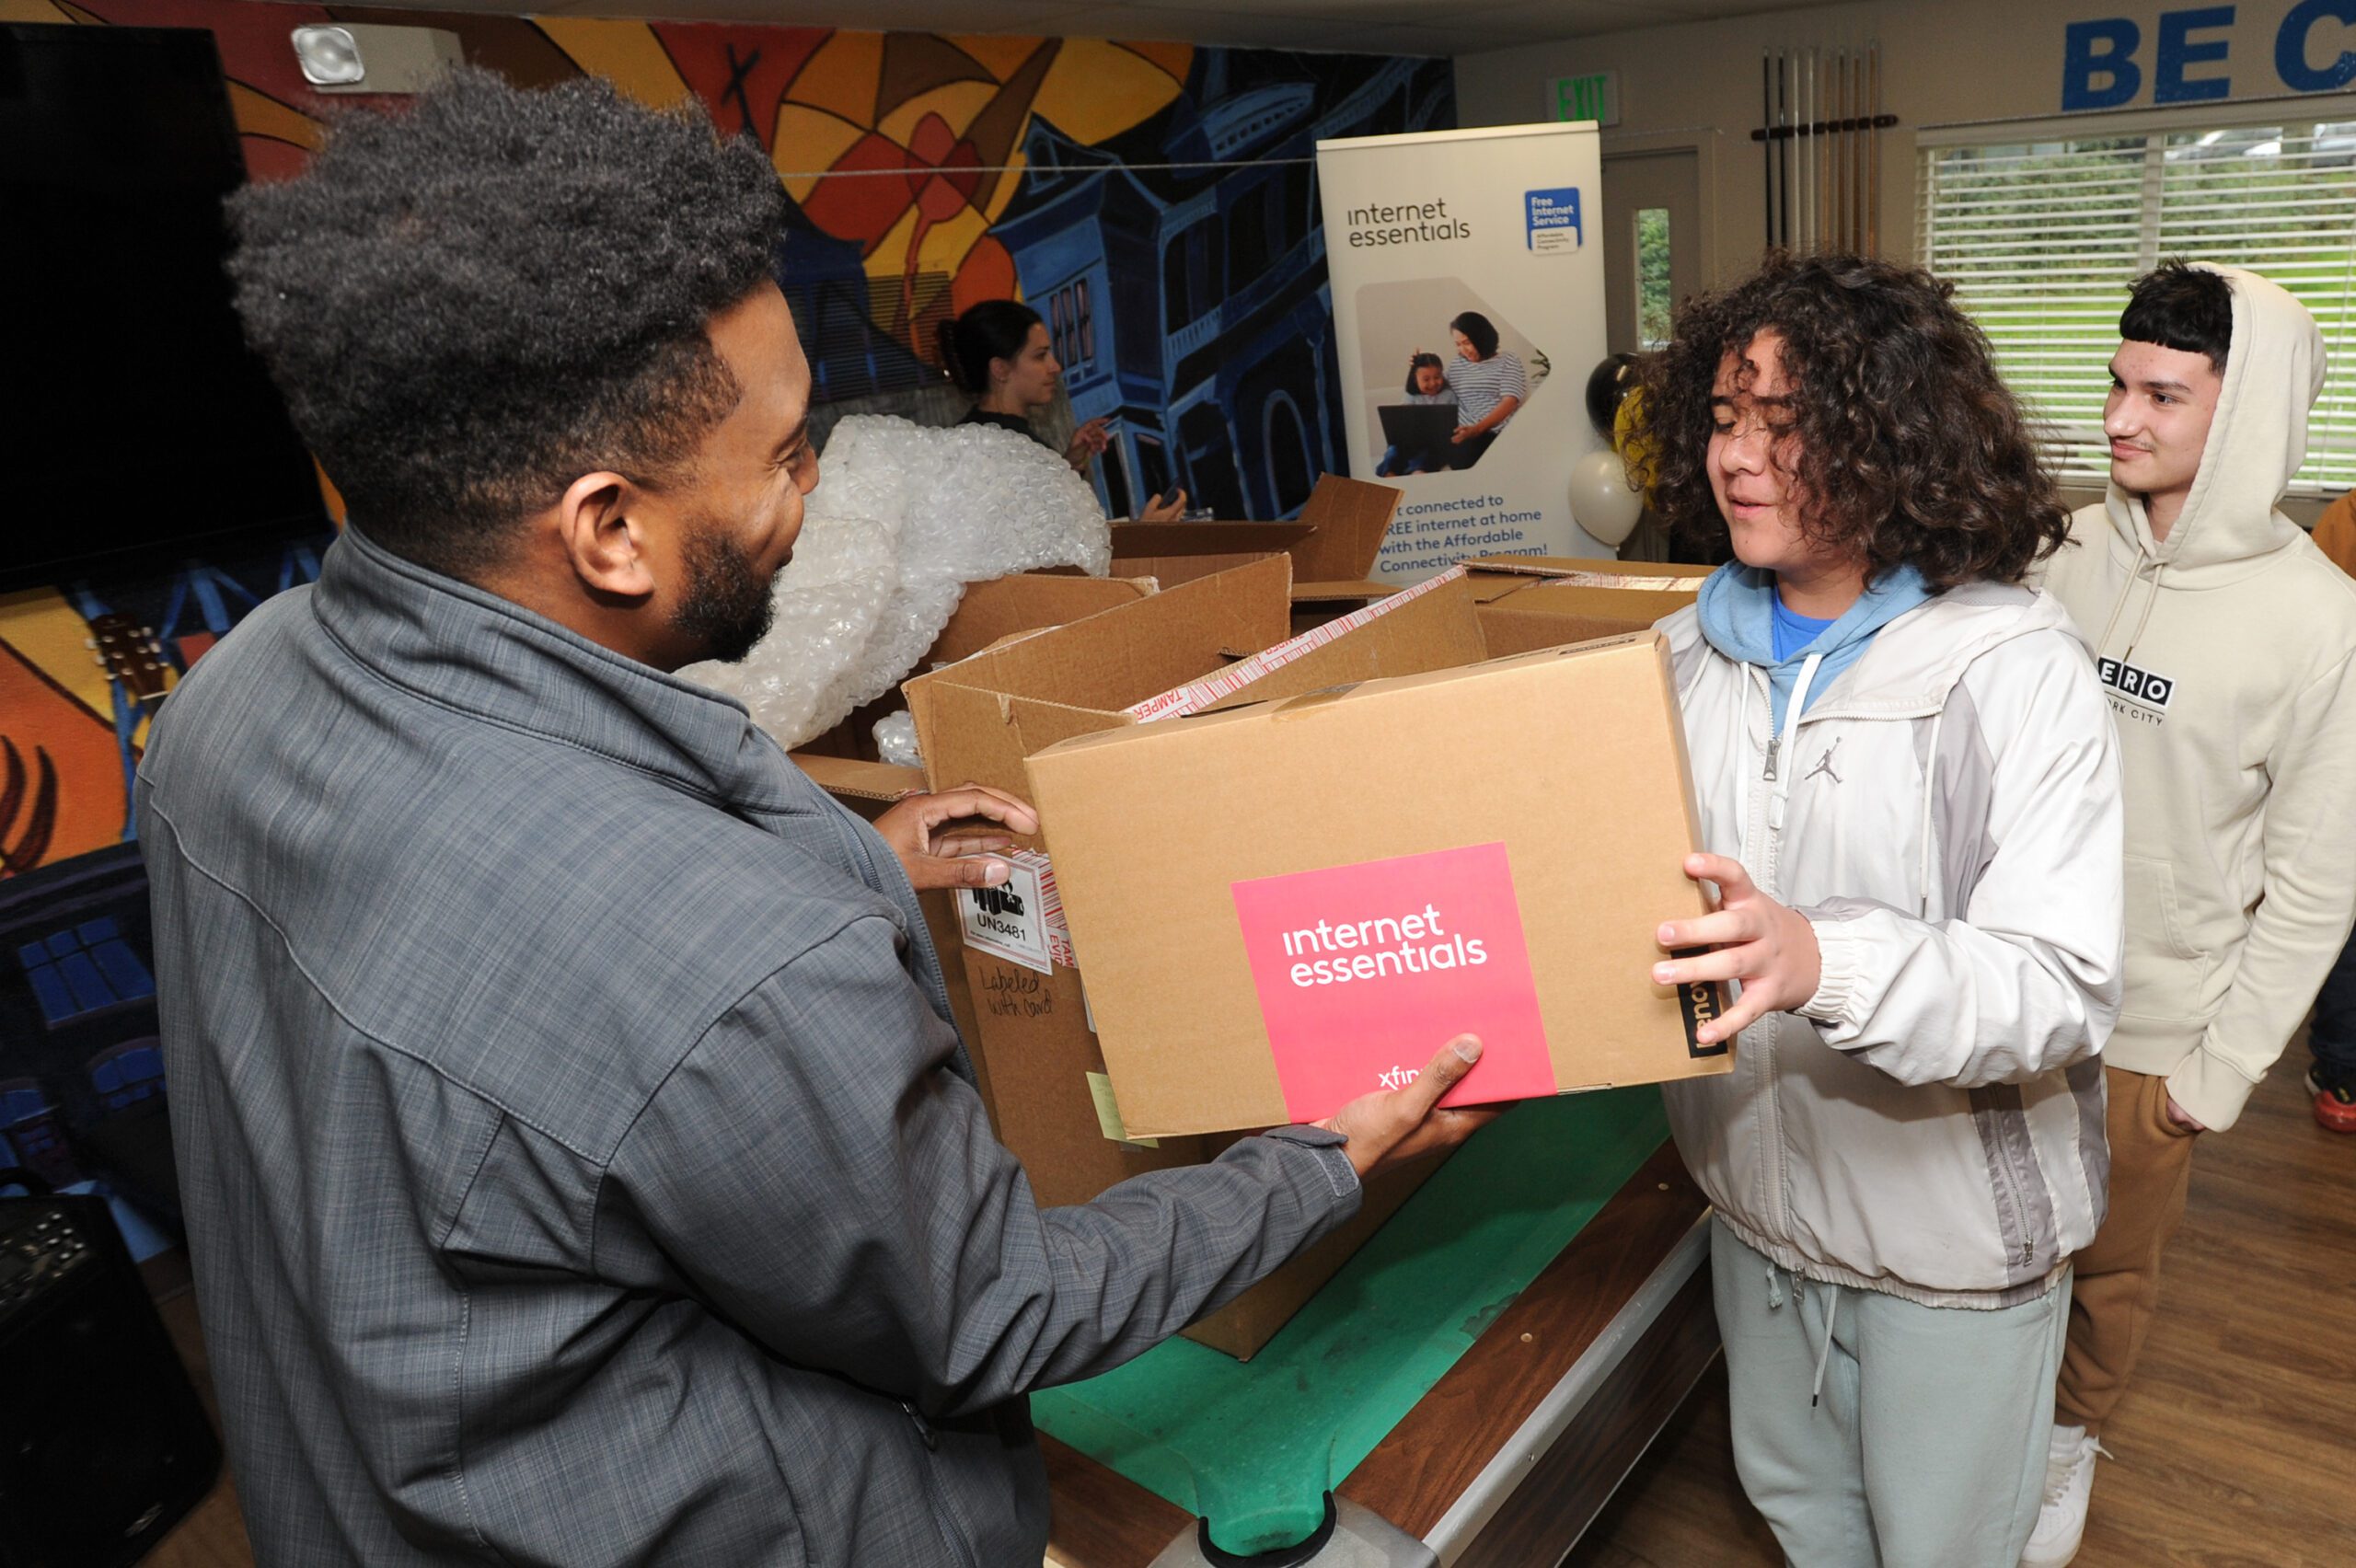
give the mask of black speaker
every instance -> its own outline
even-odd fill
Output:
[[[218,1441],[101,1198],[62,1195],[0,1199],[0,1568],[121,1568],[141,1557],[210,1491],[220,1467]]]

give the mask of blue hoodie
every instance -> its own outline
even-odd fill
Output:
[[[1780,735],[1790,695],[1801,668],[1810,657],[1822,656],[1803,709],[1822,696],[1837,675],[1861,657],[1880,628],[1932,597],[1918,570],[1907,564],[1889,569],[1845,612],[1808,643],[1780,662],[1773,656],[1773,613],[1777,593],[1773,572],[1728,561],[1707,577],[1699,594],[1699,626],[1709,644],[1728,658],[1764,668],[1770,679],[1772,732]]]

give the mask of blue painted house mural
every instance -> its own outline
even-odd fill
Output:
[[[1346,470],[1338,372],[1312,154],[1318,139],[1452,128],[1453,91],[1444,62],[1204,49],[1199,51],[1184,93],[1164,116],[1110,144],[1082,144],[1039,118],[1023,144],[1029,167],[1021,191],[992,232],[1008,248],[1028,299],[1054,333],[1075,419],[1111,418],[1114,439],[1096,478],[1109,511],[1117,515],[1176,484],[1220,517],[1271,519],[1296,515],[1320,472]]]

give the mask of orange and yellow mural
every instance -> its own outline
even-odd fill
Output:
[[[989,233],[1020,186],[1024,133],[1038,116],[1083,144],[1103,143],[1167,108],[1182,92],[1195,52],[1191,45],[574,18],[525,17],[202,0],[0,0],[0,20],[208,28],[216,35],[253,178],[284,178],[301,167],[334,103],[304,84],[286,38],[293,27],[339,20],[443,28],[458,33],[469,57],[530,86],[595,73],[651,104],[701,98],[723,131],[753,135],[772,156],[787,190],[816,229],[856,246],[864,269],[876,282],[898,285],[899,317],[882,323],[904,337],[920,276],[949,280],[949,310],[1017,292],[1013,261]]]
[[[843,400],[935,381],[933,324],[983,298],[1024,297],[1053,321],[1076,418],[1109,418],[1116,436],[1098,478],[1109,511],[1120,515],[1146,492],[1182,484],[1225,516],[1282,516],[1298,507],[1317,472],[1343,467],[1321,232],[1310,169],[1315,137],[1438,128],[1453,122],[1446,62],[1199,48],[1183,44],[463,14],[221,0],[0,0],[0,22],[209,29],[221,56],[249,177],[268,181],[298,173],[341,107],[305,86],[288,41],[292,27],[339,20],[448,29],[471,61],[530,86],[599,74],[651,104],[700,98],[723,132],[757,139],[793,204],[779,274],[801,324],[822,398]],[[129,834],[128,775],[144,738],[145,705],[95,658],[89,622],[111,612],[152,627],[168,683],[259,599],[317,571],[313,545],[249,561],[161,563],[138,582],[76,583],[0,597],[0,878],[122,842]]]
[[[756,138],[791,201],[777,269],[813,366],[815,398],[847,408],[936,382],[931,327],[987,297],[1024,297],[1051,323],[1075,417],[1106,419],[1114,434],[1095,478],[1109,513],[1178,484],[1224,517],[1289,516],[1322,470],[1345,471],[1340,399],[1312,165],[1316,139],[1447,128],[1455,111],[1447,62],[1103,41],[473,15],[224,0],[0,0],[0,23],[209,29],[216,44],[249,179],[283,179],[301,171],[341,104],[308,91],[289,46],[292,27],[333,20],[447,29],[470,60],[528,87],[595,74],[655,105],[698,98],[724,133]],[[158,1127],[163,1090],[144,871],[131,836],[130,786],[155,702],[256,604],[318,574],[322,538],[216,558],[146,560],[0,597],[0,1165],[25,1165],[59,1185],[109,1193],[140,1253],[163,1243],[124,1204],[170,1222],[173,1194],[83,1160],[84,1134],[105,1124],[133,1142]]]

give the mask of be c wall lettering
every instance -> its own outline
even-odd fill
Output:
[[[2119,109],[2138,102],[2150,77],[2150,103],[2159,106],[2224,100],[2234,97],[2233,55],[2238,5],[2212,5],[2161,12],[2154,27],[2152,47],[2146,55],[2144,26],[2131,17],[2096,17],[2069,22],[2064,28],[2062,108],[2064,112]],[[2356,83],[2356,0],[2298,0],[2285,10],[2272,35],[2269,64],[2281,88],[2297,94],[2339,92]],[[2274,83],[2256,84],[2245,96],[2272,96]]]

